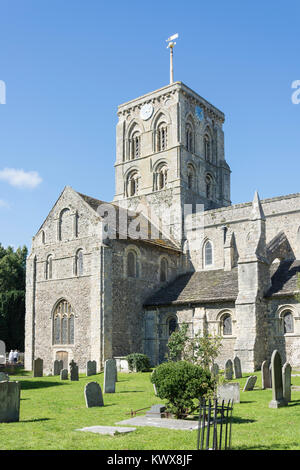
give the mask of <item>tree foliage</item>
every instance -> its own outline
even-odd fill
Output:
[[[0,339],[4,341],[6,345],[6,349],[18,349],[24,351],[24,334],[25,312],[25,276],[27,249],[25,246],[16,250],[11,247],[5,249],[0,243]]]

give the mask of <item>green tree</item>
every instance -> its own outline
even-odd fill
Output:
[[[0,339],[4,341],[7,349],[17,349],[24,351],[24,334],[25,312],[25,277],[27,250],[25,246],[16,250],[11,247],[5,249],[0,243]]]

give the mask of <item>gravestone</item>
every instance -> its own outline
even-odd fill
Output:
[[[72,360],[69,365],[70,367],[70,380],[73,381],[78,381],[79,379],[78,369],[78,365]]]
[[[162,413],[165,412],[166,408],[165,405],[160,404],[156,404],[151,407],[151,409],[146,412],[146,417],[155,418],[162,418]]]
[[[68,380],[68,370],[66,369],[62,369],[60,372],[60,379],[63,380]]]
[[[96,361],[91,361],[91,360],[87,362],[86,367],[86,374],[87,376],[96,375],[97,371],[97,365]]]
[[[9,377],[8,374],[4,373],[5,372],[0,372],[0,382],[5,381],[9,381]]]
[[[261,368],[262,385],[262,389],[266,389],[271,388],[270,373],[269,367],[267,361],[263,361]]]
[[[225,402],[229,402],[227,401],[231,400],[235,403],[240,403],[240,384],[238,383],[231,383],[227,384],[219,385],[217,389],[217,396],[219,401],[222,402],[223,399],[224,401]]]
[[[283,393],[283,397],[287,403],[291,401],[291,366],[290,364],[286,362],[283,367],[282,370]]]
[[[104,393],[115,393],[116,372],[116,363],[114,359],[109,359],[105,361],[104,372]]]
[[[236,379],[241,378],[242,378],[242,373],[241,362],[238,356],[235,356],[233,362],[234,371],[235,377]]]
[[[218,364],[214,363],[211,367],[211,372],[212,376],[216,378],[219,374],[219,368]]]
[[[272,399],[268,406],[271,408],[277,408],[287,406],[287,402],[285,400],[283,396],[282,370],[282,364],[280,355],[278,351],[274,350],[272,354],[271,360],[272,372]]]
[[[38,358],[33,361],[33,377],[42,377],[43,375],[43,360],[40,358]]]
[[[21,386],[20,382],[13,382],[5,381],[0,383],[0,423],[17,422],[19,421],[20,401],[20,394]]]
[[[88,408],[93,407],[99,407],[104,406],[103,398],[101,389],[100,385],[96,382],[91,382],[87,384],[86,384],[84,392],[85,399],[86,405]]]
[[[63,368],[63,361],[61,360],[55,360],[54,362],[53,373],[54,377],[56,375],[60,375],[60,373]]]
[[[229,359],[228,359],[225,364],[225,366],[224,375],[226,380],[232,380],[233,376],[233,364],[231,360]]]
[[[272,365],[270,362],[269,369],[269,375],[270,383],[269,381],[270,385],[270,388],[272,388]]]
[[[247,380],[243,390],[244,392],[247,391],[251,391],[253,390],[257,380],[257,376],[249,376]]]
[[[157,396],[157,391],[156,386],[153,382],[153,387],[155,396]]]

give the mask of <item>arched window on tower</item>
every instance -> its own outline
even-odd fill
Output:
[[[81,249],[79,249],[76,254],[75,259],[75,275],[78,276],[82,276],[83,274],[84,269],[83,258],[83,250]]]
[[[204,265],[207,266],[212,266],[213,264],[213,252],[212,243],[209,241],[207,241],[204,246]]]
[[[186,147],[189,152],[193,152],[194,151],[193,140],[193,129],[190,123],[187,123],[186,126]]]
[[[205,160],[210,162],[211,160],[211,139],[209,135],[207,134],[205,134],[204,137],[204,156]]]
[[[130,159],[135,159],[140,157],[141,149],[140,142],[141,144],[141,137],[139,132],[137,130],[132,136],[130,142]]]
[[[166,164],[162,164],[160,165],[159,165],[156,171],[155,177],[156,181],[156,190],[166,189],[167,184],[168,168]]]
[[[161,151],[166,150],[167,146],[167,125],[165,122],[161,122],[158,126],[156,131],[157,141],[157,151]]]
[[[52,255],[49,255],[46,260],[45,278],[48,280],[52,279],[53,273],[53,259]]]
[[[127,261],[126,259],[127,265],[127,277],[136,278],[138,277],[138,266],[137,255],[134,250],[130,250],[127,254]]]
[[[74,344],[74,313],[70,304],[65,300],[61,300],[56,306],[53,313],[53,344]]]
[[[213,180],[211,175],[209,174],[207,174],[205,178],[205,182],[206,196],[207,199],[213,199]]]
[[[196,178],[195,171],[194,167],[190,164],[189,164],[187,168],[187,172],[188,188],[191,189],[195,189]]]
[[[128,175],[127,182],[127,196],[129,197],[134,196],[138,194],[138,180],[139,178],[138,173],[137,171],[133,171]]]
[[[163,282],[167,281],[168,277],[168,260],[165,258],[161,258],[160,263],[160,281]]]

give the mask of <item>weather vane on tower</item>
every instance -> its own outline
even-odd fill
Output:
[[[168,44],[167,48],[171,49],[170,50],[170,84],[172,84],[174,80],[173,79],[173,49],[176,44],[177,43],[173,41],[179,36],[178,33],[176,33],[167,39],[166,42],[168,42]]]

